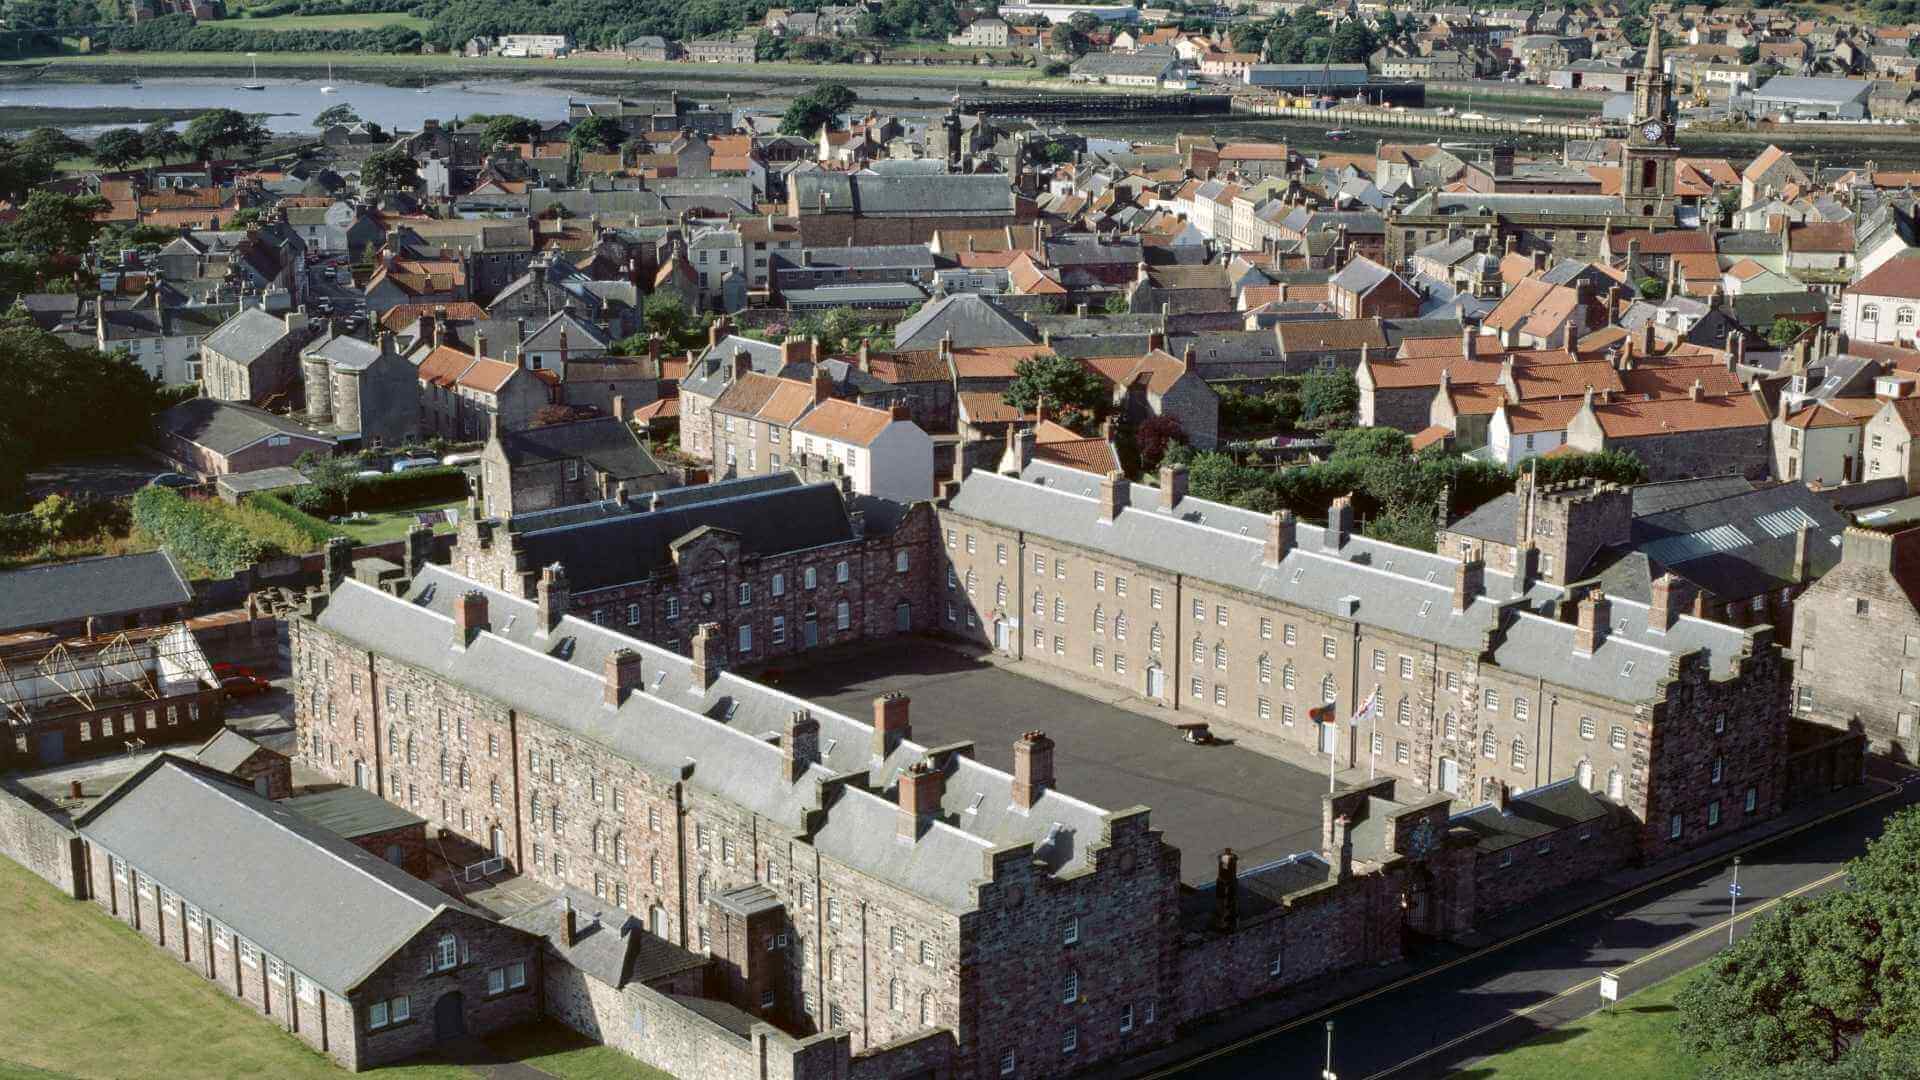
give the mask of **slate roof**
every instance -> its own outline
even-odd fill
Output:
[[[1497,851],[1581,825],[1603,821],[1614,813],[1614,807],[1599,796],[1580,786],[1573,777],[1510,796],[1507,811],[1503,813],[1495,804],[1489,803],[1451,817],[1451,825],[1470,830],[1476,838],[1476,847],[1483,852]]]
[[[630,480],[660,475],[663,471],[623,418],[597,417],[518,430],[502,431],[501,448],[511,466],[578,459],[616,480]]]
[[[258,358],[288,335],[288,329],[284,319],[271,315],[257,307],[248,307],[240,310],[203,339],[203,346],[237,362],[247,362]]]
[[[186,400],[163,411],[154,419],[157,429],[223,455],[232,454],[273,435],[286,435],[330,445],[334,440],[286,418],[248,404],[203,397]]]
[[[785,554],[849,542],[854,534],[838,487],[830,483],[733,486],[732,481],[710,498],[676,506],[669,492],[658,493],[653,510],[594,519],[542,529],[537,521],[518,535],[521,546],[538,568],[558,561],[565,566],[572,589],[579,591],[639,581],[673,567],[670,545],[692,531],[704,527],[724,529],[739,536],[743,554],[762,555]]]
[[[1033,326],[989,299],[978,295],[961,293],[930,301],[918,312],[895,327],[894,338],[896,351],[935,350],[944,337],[950,335],[955,348],[1031,345],[1041,338]]]
[[[1821,494],[1810,491],[1804,483],[1796,482],[1752,490],[1636,518],[1632,524],[1630,547],[1724,600],[1751,597],[1794,583],[1793,567],[1798,528],[1809,528],[1808,573],[1816,578],[1840,561],[1840,538],[1849,522]]]
[[[190,604],[194,595],[171,557],[163,551],[99,557],[38,565],[0,573],[0,633],[103,615]]]
[[[940,815],[910,845],[897,840],[898,806],[890,792],[904,767],[926,758],[926,747],[905,740],[881,763],[871,761],[872,726],[723,671],[708,688],[694,682],[689,659],[570,615],[544,634],[534,603],[481,586],[437,566],[425,569],[399,597],[349,579],[337,587],[316,621],[322,629],[534,717],[661,775],[685,776],[688,784],[768,819],[799,822],[803,813],[824,809],[811,843],[824,858],[876,878],[953,912],[973,911],[993,852],[1024,843],[1051,874],[1089,866],[1088,850],[1106,829],[1106,811],[1049,789],[1026,815],[1010,807],[1011,776],[959,755],[949,755]],[[766,738],[802,707],[819,723],[822,760],[789,783],[781,750]],[[645,687],[614,708],[605,706],[603,672],[610,652],[623,647],[640,653]],[[477,589],[488,599],[490,628],[463,648],[455,646],[451,611],[463,593]],[[848,785],[833,790],[830,805],[818,806],[821,780],[852,772],[868,773],[871,788]]]
[[[303,356],[318,356],[326,358],[334,369],[346,371],[364,371],[381,356],[379,347],[363,340],[344,334],[334,334],[312,343],[303,350]]]
[[[254,754],[262,749],[261,745],[232,729],[224,727],[194,751],[192,756],[201,763],[225,773],[231,773],[242,765]]]
[[[293,811],[258,796],[250,788],[204,766],[163,753],[76,819],[77,828],[91,843],[118,856],[330,992],[346,997],[445,910],[462,908],[450,897]]]
[[[319,826],[343,838],[350,839],[398,829],[425,825],[425,819],[370,791],[352,786],[347,786],[288,798],[283,804]]]
[[[1608,636],[1590,662],[1574,663],[1574,626],[1532,613],[1553,604],[1562,595],[1557,587],[1536,581],[1515,621],[1497,633],[1499,604],[1514,594],[1511,577],[1488,571],[1485,591],[1463,612],[1454,612],[1450,598],[1457,560],[1354,536],[1330,551],[1322,528],[1300,523],[1297,544],[1277,568],[1265,565],[1262,554],[1270,516],[1189,497],[1169,511],[1161,508],[1158,488],[1132,485],[1129,505],[1110,524],[1099,521],[1096,477],[1036,460],[1017,478],[977,471],[969,475],[951,501],[953,510],[986,521],[1183,575],[1456,648],[1491,650],[1503,669],[1623,701],[1643,701],[1655,694],[1671,655],[1694,648],[1707,650],[1715,676],[1725,676],[1748,641],[1739,629],[1684,617],[1663,636],[1645,632],[1645,611],[1624,600],[1614,603],[1617,630]]]
[[[578,970],[615,990],[633,982],[644,983],[705,966],[707,958],[697,953],[683,949],[648,932],[638,917],[590,894],[569,888],[559,897],[517,913],[503,920],[506,924],[544,938],[548,948]],[[567,904],[575,910],[575,935],[572,945],[563,944],[561,930]]]
[[[848,174],[821,171],[796,174],[791,179],[792,203],[803,215],[845,213],[878,216],[1013,214],[1016,203],[1010,176],[1002,174],[919,175],[915,174]]]

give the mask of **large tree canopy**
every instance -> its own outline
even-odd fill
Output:
[[[840,83],[820,83],[793,99],[782,118],[779,130],[783,134],[816,137],[823,126],[836,126],[840,114],[852,108],[858,99],[852,90]]]

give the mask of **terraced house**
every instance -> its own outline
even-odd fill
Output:
[[[1541,574],[1541,544],[1524,547],[1513,569],[1402,548],[1357,536],[1350,501],[1336,500],[1327,526],[1305,525],[1286,512],[1266,516],[1190,497],[1181,468],[1164,469],[1157,489],[1035,460],[1012,476],[973,471],[952,490],[937,514],[946,581],[940,621],[947,632],[1191,715],[1255,730],[1350,767],[1367,766],[1427,791],[1487,802],[1503,784],[1528,789],[1567,779],[1628,809],[1640,823],[1639,851],[1655,858],[1776,813],[1781,806],[1786,684],[1770,627],[1737,629],[1687,615],[1671,602],[1634,603]],[[1313,724],[1308,711],[1329,702],[1345,717],[1377,691],[1377,722],[1357,729]]]

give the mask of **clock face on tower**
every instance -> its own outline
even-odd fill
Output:
[[[1662,123],[1658,121],[1649,121],[1639,130],[1647,142],[1659,142],[1664,130]]]

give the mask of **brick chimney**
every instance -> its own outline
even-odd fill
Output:
[[[1464,612],[1470,608],[1475,598],[1485,591],[1485,564],[1480,558],[1460,561],[1456,566],[1452,599],[1453,611]]]
[[[562,895],[561,902],[563,910],[560,931],[561,943],[564,947],[571,948],[577,942],[577,915],[569,899]]]
[[[1338,551],[1343,548],[1353,528],[1353,511],[1351,494],[1334,499],[1330,505],[1328,521],[1323,537],[1323,549],[1330,551]]]
[[[1578,603],[1575,648],[1577,654],[1591,656],[1604,641],[1610,626],[1610,600],[1596,588],[1590,592]]]
[[[642,688],[644,679],[641,653],[631,649],[621,648],[613,651],[606,657],[603,667],[603,704],[610,709],[618,709],[633,692]]]
[[[1336,881],[1346,881],[1352,877],[1353,856],[1352,821],[1347,815],[1342,814],[1336,818],[1333,824],[1332,851]]]
[[[471,644],[478,633],[488,630],[488,601],[485,593],[477,589],[465,591],[456,601],[454,615],[456,627],[456,647],[464,648]]]
[[[813,362],[814,356],[809,341],[796,335],[788,335],[781,344],[781,359],[783,365],[807,362]]]
[[[1183,350],[1182,359],[1183,369],[1188,372],[1194,372],[1197,364],[1197,349],[1190,341]]]
[[[1100,522],[1111,524],[1129,504],[1130,496],[1130,484],[1124,474],[1117,471],[1111,471],[1102,478],[1100,488]]]
[[[570,606],[570,588],[563,564],[556,562],[542,569],[536,588],[538,616],[535,635],[543,637],[554,631]]]
[[[691,645],[691,673],[696,688],[703,692],[711,688],[725,667],[724,648],[720,641],[720,627],[718,623],[708,622],[699,625],[693,637]]]
[[[824,364],[815,364],[811,378],[812,400],[815,405],[828,401],[833,395],[834,384],[832,376]]]
[[[720,342],[731,335],[733,327],[728,317],[723,315],[709,326],[708,342],[709,348],[717,347]]]
[[[1020,813],[1029,810],[1054,783],[1054,742],[1040,730],[1031,730],[1024,733],[1014,744],[1014,774],[1012,788],[1012,804]]]
[[[1171,511],[1187,497],[1188,485],[1188,468],[1184,465],[1162,465],[1159,474],[1159,486],[1162,509]]]
[[[872,756],[877,760],[884,760],[901,742],[911,738],[910,713],[910,698],[902,693],[890,692],[875,699],[873,705],[873,719]]]
[[[731,359],[731,365],[727,370],[727,382],[734,382],[752,371],[751,354],[744,348],[738,348],[734,353]]]
[[[1269,567],[1278,567],[1297,544],[1297,523],[1292,510],[1283,509],[1273,513],[1270,517],[1262,561]]]
[[[1218,857],[1213,924],[1213,929],[1220,932],[1231,932],[1237,927],[1238,909],[1237,887],[1238,871],[1238,855],[1230,848],[1225,848]]]
[[[1655,579],[1650,585],[1651,597],[1648,614],[1648,629],[1650,633],[1663,634],[1672,626],[1679,609],[1674,606],[1675,593],[1680,584],[1678,579],[1670,572]]]
[[[1153,330],[1148,333],[1146,347],[1149,353],[1156,351],[1165,351],[1167,343],[1165,334],[1163,330]]]
[[[782,746],[786,779],[790,784],[798,781],[810,766],[820,761],[819,723],[806,709],[796,709],[791,712],[787,721]]]
[[[916,840],[922,831],[938,814],[944,792],[945,775],[923,759],[902,771],[898,780],[898,835],[900,839],[910,843]]]

